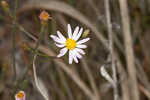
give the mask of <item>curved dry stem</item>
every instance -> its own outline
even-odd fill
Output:
[[[18,10],[17,15],[19,15],[25,12],[25,11],[28,12],[29,10],[40,9],[40,8],[59,12],[63,13],[75,19],[84,24],[91,29],[91,30],[102,43],[106,48],[108,48],[106,42],[106,40],[102,34],[102,33],[99,32],[96,27],[94,23],[93,25],[92,21],[91,23],[87,17],[86,17],[81,13],[74,8],[67,4],[63,2],[57,1],[51,1],[41,2],[38,0],[37,0],[33,2],[33,0],[30,0],[28,3],[24,4],[24,6]]]
[[[45,99],[45,100],[49,100],[49,98],[47,90],[45,86],[41,80],[39,80],[41,79],[37,77],[35,63],[37,55],[35,55],[33,61],[33,70],[34,76],[35,84],[38,90],[42,95]]]

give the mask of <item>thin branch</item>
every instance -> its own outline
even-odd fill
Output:
[[[109,48],[110,54],[111,60],[110,58],[111,62],[111,66],[113,75],[113,79],[115,83],[114,88],[114,100],[118,100],[119,98],[118,90],[117,81],[117,76],[116,67],[114,55],[113,46],[113,34],[111,21],[110,8],[109,4],[109,0],[105,0],[104,4],[105,2],[105,7],[107,22],[108,31],[109,41]]]
[[[16,25],[19,29],[21,31],[27,35],[27,36],[35,41],[39,40],[30,33],[23,28],[20,24],[16,23]]]

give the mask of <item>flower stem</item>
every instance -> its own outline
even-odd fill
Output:
[[[40,32],[39,37],[35,46],[33,55],[32,56],[32,61],[31,61],[29,66],[25,72],[23,76],[23,80],[24,79],[32,65],[32,63],[35,55],[36,56],[38,52],[38,47],[42,39],[45,27],[45,26],[42,25]]]
[[[15,32],[16,30],[14,25],[12,25],[12,35],[11,33],[12,37],[11,35],[12,39],[12,61],[13,65],[14,77],[15,81],[16,79],[16,64],[15,53],[16,49],[16,45],[15,41],[16,43],[15,38]]]
[[[18,80],[15,86],[15,88],[14,93],[15,93],[17,88],[18,88],[20,83],[22,83],[29,71],[32,66],[32,63],[35,55],[36,56],[38,53],[38,46],[39,46],[42,39],[45,28],[46,27],[42,25],[41,29],[40,30],[39,38],[38,38],[37,42],[33,51],[34,52],[32,56],[31,61],[28,67],[27,68],[27,69],[23,75],[22,79]]]
[[[18,7],[18,0],[15,0],[15,5],[13,19],[14,17],[14,20],[12,24],[12,60],[14,73],[14,78],[16,81],[16,61],[15,57],[16,45],[16,39],[15,41],[16,33],[15,35],[16,29],[16,24],[15,26],[16,20],[16,11]]]

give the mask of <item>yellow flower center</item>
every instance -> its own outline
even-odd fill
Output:
[[[68,50],[73,50],[76,46],[76,41],[72,39],[71,40],[70,38],[66,40],[66,48],[70,49]]]
[[[18,98],[23,98],[24,96],[25,95],[21,92],[20,91],[17,95]]]

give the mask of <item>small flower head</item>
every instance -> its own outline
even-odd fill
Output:
[[[82,37],[84,38],[88,36],[90,34],[90,30],[88,29],[86,29],[83,33]]]
[[[77,26],[72,34],[72,30],[70,24],[68,24],[68,38],[65,38],[60,31],[57,31],[57,33],[58,37],[54,35],[50,35],[50,37],[57,43],[55,43],[57,47],[63,48],[59,51],[61,52],[57,55],[58,58],[65,55],[67,52],[68,50],[69,52],[69,64],[72,64],[73,60],[77,63],[78,63],[78,59],[80,59],[83,57],[81,56],[85,54],[85,53],[82,49],[86,48],[87,46],[82,43],[84,43],[88,41],[89,39],[90,41],[90,38],[86,38],[81,40],[78,39],[81,37],[83,30],[83,28],[79,29],[79,27]]]
[[[4,11],[8,13],[10,9],[9,10],[9,6],[7,2],[3,0],[1,1],[1,5],[4,10]]]
[[[43,11],[41,12],[39,17],[41,21],[47,21],[51,18],[49,14],[47,13],[49,12]]]
[[[15,96],[15,100],[25,100],[25,95],[24,91],[19,91]]]

